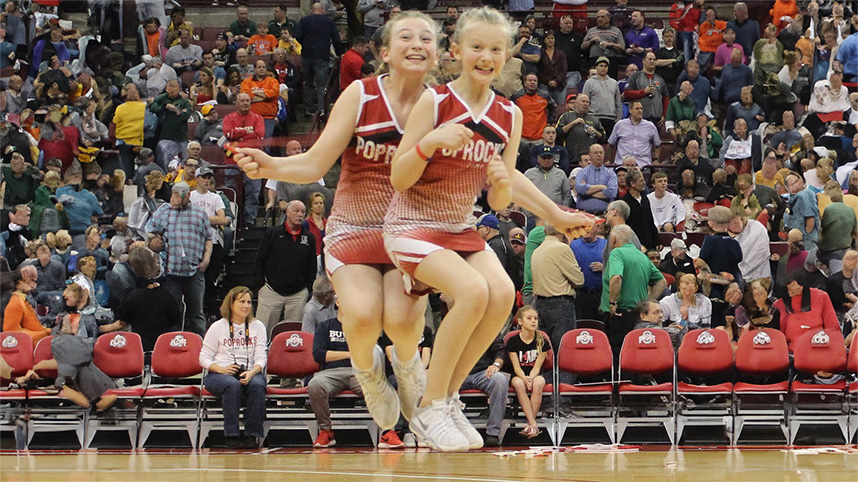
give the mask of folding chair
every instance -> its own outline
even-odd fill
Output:
[[[858,431],[858,381],[852,381],[848,386],[849,407],[850,411],[849,420],[849,435],[847,443],[851,443]],[[848,372],[855,376],[858,376],[858,336],[854,336],[848,353],[847,368]]]
[[[293,330],[274,335],[268,354],[268,373],[284,379],[303,379],[316,373],[320,368],[312,356],[314,334]],[[282,388],[270,385],[267,389],[267,398],[270,402],[266,414],[265,429],[267,434],[268,430],[281,428],[308,430],[312,441],[317,434],[318,427],[313,413],[307,411],[305,407],[309,400],[307,387],[289,388]]]
[[[550,416],[545,416],[537,419],[537,424],[544,426],[551,439],[553,444],[557,443],[556,435],[557,407],[555,402],[554,389],[557,383],[557,375],[554,360],[555,354],[549,336],[545,332],[540,330],[540,333],[548,344],[549,348],[541,369],[541,373],[545,379],[546,383],[543,389],[543,401],[541,412],[546,414],[546,399],[549,404],[550,410]],[[523,412],[516,412],[516,418],[508,420],[510,423],[505,423],[502,430],[499,438],[501,443],[505,434],[505,430],[512,423],[516,423],[527,422]],[[510,400],[518,406],[517,394],[511,384],[508,391]],[[510,338],[519,334],[521,330],[514,330],[504,335],[504,346]],[[534,414],[535,418],[539,414]]]
[[[29,418],[27,422],[27,445],[29,446],[36,433],[43,432],[59,432],[74,431],[82,449],[85,445],[85,437],[86,409],[73,404],[66,399],[42,389],[29,389],[27,393],[29,408]],[[35,365],[44,360],[54,359],[51,348],[54,337],[50,336],[39,341],[36,346],[34,354]],[[40,370],[36,373],[44,380],[55,379],[58,375],[56,370]]]
[[[732,444],[736,446],[745,425],[776,425],[780,427],[786,440],[789,440],[788,411],[785,401],[789,388],[789,382],[786,378],[782,381],[763,383],[738,382],[734,385],[733,394],[734,429]],[[739,376],[766,377],[778,377],[789,369],[789,352],[785,336],[781,331],[767,328],[747,332],[740,338],[735,357],[735,365]]]
[[[676,441],[680,444],[685,426],[722,426],[731,433],[733,426],[732,402],[733,382],[726,382],[710,385],[677,381],[677,412]],[[714,329],[699,329],[690,331],[685,335],[678,351],[677,362],[678,376],[683,375],[706,378],[726,376],[732,380],[733,352],[729,336],[725,331]]]
[[[599,331],[604,332],[606,331],[606,326],[604,322],[600,320],[588,319],[580,319],[576,321],[576,327],[579,329],[590,329]]]
[[[93,363],[108,376],[114,379],[140,379],[140,385],[110,389],[104,395],[116,395],[118,399],[115,406],[105,415],[96,414],[94,405],[86,422],[86,449],[90,446],[96,434],[100,431],[126,431],[130,439],[132,450],[136,449],[139,424],[139,406],[146,389],[142,384],[144,373],[144,353],[140,336],[132,332],[116,332],[102,335],[97,338],[93,353]],[[123,408],[125,402],[134,403],[134,408]]]
[[[789,421],[789,442],[792,446],[801,426],[807,424],[815,425],[836,423],[841,430],[845,443],[849,442],[848,420],[849,416],[845,379],[831,384],[819,384],[807,383],[794,379],[791,385],[791,397]],[[846,350],[842,333],[838,330],[820,330],[816,332],[809,331],[800,336],[794,346],[794,366],[797,373],[810,376],[821,371],[838,374],[845,372],[847,365]]]
[[[274,326],[271,333],[271,337],[272,344],[274,338],[281,333],[293,331],[301,331],[302,322],[298,321],[281,321]]]
[[[558,355],[558,371],[573,374],[576,378],[606,376],[607,381],[600,383],[578,383],[574,384],[558,383],[557,396],[558,412],[558,425],[557,444],[561,444],[566,430],[570,424],[580,427],[604,427],[612,444],[616,441],[613,393],[614,380],[613,375],[613,357],[610,343],[604,331],[579,328],[568,332],[562,337]],[[571,415],[567,416],[563,414],[562,409],[564,400],[568,401]]]
[[[3,387],[0,391],[0,431],[10,431],[14,433],[17,449],[25,448],[23,444],[27,440],[26,423],[27,406],[26,408],[27,392],[23,389],[7,389],[8,384],[11,380],[0,379],[0,383]],[[0,354],[3,358],[13,369],[11,379],[24,375],[33,367],[34,361],[32,337],[22,332],[1,332],[0,337]]]
[[[617,412],[617,442],[622,443],[624,431],[630,426],[663,426],[671,443],[675,443],[674,435],[675,421],[675,402],[674,395],[675,373],[674,352],[669,333],[660,329],[636,329],[626,335],[621,349]],[[629,374],[641,377],[649,377],[670,372],[670,382],[650,384],[641,384],[623,380]]]
[[[175,430],[183,426],[187,432],[192,448],[197,448],[198,420],[200,393],[200,382],[198,376],[203,372],[199,360],[199,356],[202,346],[202,339],[197,333],[176,331],[165,333],[159,336],[154,347],[151,364],[151,376],[163,379],[178,379],[176,384],[147,385],[141,406],[140,436],[138,446],[143,447],[152,431]]]

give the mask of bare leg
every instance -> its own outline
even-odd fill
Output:
[[[526,385],[523,379],[517,376],[516,376],[511,379],[511,384],[515,389],[520,406],[525,415],[529,427],[535,424],[534,411],[531,405],[531,401],[527,393]]]
[[[109,408],[117,401],[118,397],[115,395],[108,395],[102,397],[96,405],[96,409],[100,412],[103,412]]]
[[[425,326],[424,317],[427,300],[425,296],[406,295],[401,272],[394,269],[384,274],[384,299],[383,322],[384,331],[393,343],[397,358],[401,361],[410,360],[415,354]]]
[[[534,422],[530,422],[535,425],[535,417],[538,416],[541,406],[543,395],[543,390],[546,382],[544,377],[540,375],[534,378],[533,382],[532,391],[530,398],[530,402],[534,418]]]
[[[473,331],[458,359],[447,389],[449,395],[456,393],[476,363],[498,335],[511,311],[515,295],[514,287],[495,254],[489,251],[483,251],[471,255],[467,260],[470,266],[477,271],[486,283],[489,291],[489,301],[482,317],[477,326]],[[462,273],[456,276],[464,276]]]
[[[427,387],[419,406],[424,407],[436,400],[448,398],[451,380],[460,358],[480,319],[484,317],[489,299],[488,284],[482,274],[471,266],[458,254],[447,249],[430,253],[420,264],[415,273],[415,278],[449,295],[454,300],[454,305],[442,322],[436,334],[434,355],[428,371]]]
[[[90,403],[84,395],[80,392],[71,388],[66,386],[59,392],[59,396],[63,397],[68,399],[77,405],[86,408],[90,408]]]
[[[10,380],[13,372],[13,368],[8,364],[2,356],[0,356],[0,378],[7,380]]]
[[[341,267],[334,272],[331,279],[338,298],[340,314],[344,333],[347,339],[353,367],[367,370],[373,366],[373,350],[381,333],[382,327],[382,309],[383,305],[382,276],[379,270],[373,267],[365,265],[347,265]]]

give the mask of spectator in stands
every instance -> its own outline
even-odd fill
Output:
[[[517,292],[521,292],[524,284],[524,258],[527,241],[527,237],[522,228],[516,226],[510,229],[508,235],[508,244],[510,248],[510,254],[508,272]]]
[[[567,112],[561,115],[557,122],[557,127],[563,134],[565,149],[568,153],[569,160],[567,164],[578,164],[582,155],[587,153],[591,144],[600,143],[606,138],[605,131],[598,117],[590,112],[590,99],[587,94],[581,93],[576,96],[570,95],[567,99]]]
[[[543,128],[547,125],[550,114],[555,108],[553,98],[544,90],[538,88],[538,76],[534,73],[529,73],[525,76],[523,89],[514,93],[510,100],[520,108],[523,115],[522,152],[529,154],[531,145],[542,139]]]
[[[785,334],[791,352],[794,344],[802,334],[822,330],[840,331],[840,325],[829,295],[824,291],[809,286],[807,273],[803,270],[799,270],[794,276],[790,276],[787,286],[787,295],[774,302],[773,308],[779,312],[780,316],[779,322],[781,331]]]
[[[677,194],[667,191],[668,179],[667,173],[660,171],[653,174],[651,178],[652,184],[654,191],[646,195],[650,206],[654,224],[659,232],[676,232],[680,224],[684,223],[686,218],[686,210],[681,198]]]
[[[167,29],[161,26],[160,20],[156,17],[146,18],[139,30],[137,56],[148,55],[165,57],[167,50],[166,43]]]
[[[295,30],[297,26],[295,22],[287,17],[287,8],[286,4],[280,4],[275,7],[273,13],[273,19],[268,22],[269,33],[274,36],[280,38],[282,31],[285,30],[291,33]]]
[[[630,214],[627,223],[637,235],[642,245],[653,250],[658,247],[658,231],[653,219],[652,210],[648,198],[644,193],[646,186],[646,182],[642,172],[637,168],[632,167],[628,172],[626,176],[626,184],[629,190],[620,198],[630,206]]]
[[[215,41],[215,48],[212,49],[213,60],[215,65],[225,70],[227,69],[236,62],[236,58],[237,48],[233,42],[231,34],[222,32],[217,34]]]
[[[608,60],[607,65],[609,72],[610,78],[616,78],[617,70],[617,63],[611,63],[610,59],[618,60],[624,54],[626,47],[622,32],[617,27],[610,25],[610,13],[606,10],[602,9],[597,12],[596,25],[588,30],[584,38],[581,46],[583,50],[588,50],[592,65],[598,65],[600,57],[604,57]]]
[[[589,149],[590,165],[577,174],[575,188],[578,194],[577,208],[592,213],[603,213],[610,202],[617,197],[617,177],[614,171],[604,166],[604,148],[599,144],[592,144]]]
[[[264,125],[264,138],[268,138],[272,137],[276,121],[275,119],[279,106],[278,100],[280,93],[279,82],[269,73],[267,63],[263,60],[257,60],[254,65],[254,75],[242,82],[241,88],[241,92],[249,95],[251,99],[251,105],[250,110],[262,117]]]
[[[762,278],[772,278],[770,261],[771,255],[767,230],[760,222],[753,218],[734,214],[728,227],[728,231],[738,242],[742,251],[743,258],[739,265],[739,269],[743,279],[749,281]]]
[[[680,46],[676,44],[676,32],[669,27],[664,29],[662,36],[665,45],[656,50],[656,66],[655,73],[661,77],[666,83],[670,97],[675,96],[677,89],[677,80],[683,69],[685,58]]]
[[[228,292],[221,306],[222,318],[215,322],[206,332],[199,358],[201,366],[208,370],[203,381],[205,388],[221,399],[224,419],[224,434],[228,448],[242,447],[239,420],[242,399],[247,399],[244,413],[245,431],[244,448],[259,448],[264,438],[266,379],[264,373],[267,362],[267,351],[268,339],[265,327],[252,313],[252,294],[249,288],[238,286]]]
[[[190,203],[190,188],[187,183],[179,182],[173,185],[170,203],[160,206],[153,216],[149,226],[149,232],[160,233],[165,241],[167,256],[164,284],[180,304],[183,300],[186,307],[185,314],[186,328],[199,334],[204,333],[206,321],[203,315],[203,302],[205,287],[205,272],[208,267],[212,250],[212,242],[209,219],[203,211]]]
[[[781,69],[784,64],[783,60],[784,48],[783,44],[777,39],[777,28],[774,24],[770,23],[765,26],[764,38],[757,40],[753,46],[753,53],[755,61],[755,77],[760,85],[760,79],[764,78],[766,73],[776,73]]]
[[[255,65],[249,62],[249,52],[245,48],[236,49],[235,58],[236,62],[229,67],[230,71],[238,71],[242,81],[252,76],[255,71]]]
[[[23,92],[23,79],[18,75],[13,75],[9,77],[5,98],[5,107],[1,109],[8,114],[21,114],[26,107],[27,99]]]
[[[44,292],[61,291],[65,285],[66,275],[66,267],[58,259],[54,259],[51,255],[51,249],[45,244],[40,241],[37,246],[36,251],[36,261],[32,263],[35,267],[38,273],[36,289],[40,293]]]
[[[202,59],[203,51],[200,46],[192,44],[192,32],[184,28],[180,30],[179,43],[169,49],[164,60],[165,63],[175,69],[178,74],[186,72],[199,70],[202,65]]]
[[[734,19],[727,23],[726,27],[730,29],[734,32],[735,41],[742,46],[743,53],[750,53],[754,49],[757,42],[760,38],[760,27],[757,21],[749,18],[748,5],[744,2],[739,2],[734,5],[733,9]],[[779,17],[773,20],[779,22]],[[742,62],[747,63],[749,58]]]
[[[324,14],[324,10],[321,4],[313,3],[311,10],[311,14],[302,18],[299,22],[294,36],[302,46],[302,63],[304,79],[304,103],[305,115],[311,115],[316,112],[323,116],[326,110],[325,101],[325,92],[329,70],[330,51],[332,46],[339,52],[340,41],[338,33],[333,20]]]
[[[729,208],[722,206],[716,206],[709,209],[708,225],[714,233],[706,237],[701,247],[699,259],[708,265],[713,275],[724,279],[726,283],[716,278],[711,279],[712,286],[709,297],[723,299],[724,290],[730,281],[742,279],[739,265],[743,260],[743,252],[738,242],[727,233],[732,214]]]
[[[826,290],[829,294],[833,306],[840,320],[851,309],[858,300],[858,289],[855,285],[852,280],[858,265],[858,251],[849,248],[844,254],[842,260],[842,269],[832,274],[829,278]]]
[[[685,273],[678,278],[678,292],[665,297],[659,302],[664,318],[665,323],[671,325],[677,325],[683,330],[690,330],[710,327],[712,314],[712,304],[709,298],[699,292],[697,276],[692,273]]]
[[[279,37],[278,45],[278,49],[281,49],[287,55],[295,55],[300,56],[302,51],[302,46],[292,35],[291,30],[283,29]]]
[[[4,273],[3,291],[12,293],[11,298],[5,308],[3,320],[3,332],[12,331],[25,333],[32,338],[34,344],[51,333],[51,329],[42,326],[33,307],[26,299],[29,294],[37,286],[27,279],[22,272],[24,268]],[[30,266],[30,270],[35,269]]]
[[[636,9],[631,12],[631,27],[624,35],[625,51],[628,63],[633,63],[642,69],[644,56],[650,52],[655,54],[660,48],[660,44],[658,36],[654,30],[645,24],[645,17],[642,11]]]
[[[313,284],[313,296],[304,307],[301,327],[301,331],[311,333],[315,333],[318,326],[326,321],[337,317],[336,295],[329,277],[322,275],[316,278]]]
[[[722,68],[721,76],[714,87],[712,94],[712,98],[713,102],[730,105],[741,100],[741,89],[746,86],[753,86],[753,74],[749,67],[742,63],[742,52],[735,48],[730,56],[731,62]]]
[[[368,45],[365,37],[358,36],[353,39],[352,46],[343,56],[340,62],[340,89],[343,90],[354,81],[362,78],[361,72],[361,68],[365,62],[364,57],[368,50]]]
[[[10,165],[2,165],[2,177],[4,182],[5,188],[3,199],[3,206],[8,209],[19,204],[26,204],[35,200],[35,192],[39,184],[39,179],[44,176],[36,167],[26,162],[24,156],[18,152],[13,152],[10,159]]]
[[[656,124],[644,118],[644,109],[641,101],[635,100],[630,103],[630,117],[617,122],[608,140],[609,144],[615,148],[614,164],[620,164],[625,156],[630,155],[634,157],[639,167],[644,167],[652,164],[654,160],[658,163],[661,141]],[[656,86],[649,86],[645,91],[654,90]]]
[[[745,120],[749,131],[756,131],[761,123],[765,121],[765,116],[762,108],[754,102],[754,98],[752,92],[752,86],[745,86],[741,88],[740,100],[730,105],[727,111],[724,134],[729,137],[732,133],[732,127],[735,120],[741,118]]]
[[[503,238],[500,232],[500,224],[497,217],[492,214],[484,214],[477,220],[476,227],[477,233],[496,254],[505,271],[509,270],[509,259],[511,255],[510,250]]]
[[[787,110],[783,112],[781,130],[772,136],[767,144],[775,149],[775,159],[779,158],[783,160],[788,154],[794,146],[798,145],[801,141],[802,135],[795,126],[795,115],[792,110]]]
[[[190,99],[193,106],[209,103],[216,100],[216,94],[218,89],[216,84],[215,75],[210,67],[204,65],[197,73],[197,83],[191,86],[190,91]],[[207,53],[204,58],[211,58],[211,54]]]
[[[570,246],[579,265],[584,277],[583,285],[576,289],[575,304],[576,315],[578,319],[601,319],[602,315],[598,308],[600,302],[602,290],[602,255],[608,241],[601,236],[603,228],[601,224],[596,224],[586,235],[571,242]]]
[[[749,132],[748,125],[744,118],[740,117],[733,122],[733,130],[731,135],[724,140],[720,155],[722,161],[730,174],[735,173],[750,173],[759,168],[762,157],[762,143],[758,134]]]
[[[542,131],[542,143],[531,146],[530,155],[529,154],[530,163],[527,168],[538,166],[538,157],[544,152],[546,152],[545,147],[549,148],[553,154],[554,166],[562,170],[567,177],[570,170],[569,154],[563,146],[556,144],[557,136],[557,131],[555,127],[547,123]]]
[[[530,168],[525,172],[525,176],[544,194],[555,203],[564,206],[569,206],[571,195],[567,175],[559,168],[554,166],[555,160],[554,153],[551,147],[547,146],[541,146],[541,151],[538,155],[538,166]]]
[[[808,115],[803,125],[817,138],[825,132],[827,122],[835,120],[843,120],[843,114],[851,108],[847,88],[842,84],[843,74],[842,66],[835,61],[828,79],[820,80],[814,84],[813,91],[808,108]]]
[[[352,367],[346,338],[343,333],[342,323],[336,318],[331,318],[317,326],[313,342],[313,358],[321,367],[320,371],[315,373],[307,386],[311,407],[315,415],[319,428],[319,433],[314,443],[314,448],[327,448],[336,444],[332,428],[329,399],[345,390],[349,390],[360,396],[363,392]]]
[[[25,19],[26,17],[19,8],[19,0],[8,0],[4,6],[5,10],[0,15],[0,23],[4,24],[7,40],[16,47],[16,56],[26,59],[27,33]]]
[[[753,179],[749,173],[738,175],[736,183],[737,195],[733,197],[730,207],[734,214],[755,220],[762,210],[762,206],[754,193]]]
[[[684,273],[696,274],[696,269],[693,260],[687,255],[687,247],[684,241],[678,238],[674,238],[671,242],[670,247],[670,251],[658,265],[659,271],[677,278]]]
[[[376,31],[380,29],[384,23],[385,19],[385,15],[390,9],[391,5],[388,0],[358,0],[357,10],[363,15],[364,33],[366,39],[372,38]]]
[[[206,270],[205,277],[205,288],[204,305],[207,314],[216,314],[217,296],[217,289],[215,282],[221,273],[226,253],[222,228],[229,225],[230,221],[225,214],[225,205],[220,195],[215,192],[216,185],[213,171],[207,167],[199,167],[195,173],[196,189],[190,193],[190,203],[203,211],[207,217],[210,224],[209,229],[212,242],[212,248],[209,265]]]
[[[803,270],[809,253],[805,248],[802,232],[797,229],[790,229],[787,234],[787,253],[783,256],[778,255],[777,253],[773,254],[771,259],[777,263],[777,272],[775,278],[775,284],[772,288],[772,294],[776,297],[780,297],[786,295],[786,286],[789,281],[790,275],[798,271]]]
[[[665,283],[664,278],[652,262],[632,243],[633,231],[629,226],[619,225],[612,228],[609,242],[612,249],[603,279],[602,310],[610,314],[606,328],[615,358],[618,357],[625,335],[632,330],[637,318],[634,308],[638,302],[648,298],[653,300],[664,291]]]
[[[854,210],[843,202],[843,193],[836,181],[830,180],[825,185],[825,194],[829,196],[831,203],[826,205],[820,219],[821,223],[817,255],[819,260],[823,263],[830,266],[832,274],[837,271],[832,264],[840,265],[840,261],[848,250],[853,246],[854,239],[858,236],[858,224]]]
[[[65,172],[65,185],[57,190],[58,205],[57,209],[65,212],[70,226],[69,231],[75,241],[73,245],[77,248],[83,247],[83,234],[93,221],[93,217],[104,213],[99,205],[96,197],[83,186],[83,176],[81,170],[73,167]]]
[[[147,247],[136,247],[131,250],[128,260],[135,276],[142,281],[141,286],[134,290],[122,301],[115,313],[116,322],[99,326],[99,333],[105,333],[128,329],[139,334],[145,351],[153,350],[157,339],[161,334],[182,329],[182,312],[181,307],[167,288],[157,281],[162,270],[160,257]]]
[[[512,50],[513,55],[522,59],[527,74],[536,74],[538,70],[538,66],[541,56],[541,50],[539,40],[533,32],[533,29],[525,23],[519,25],[517,41]],[[452,37],[452,31],[446,39],[448,43]]]
[[[769,14],[779,29],[785,25],[784,18],[793,17],[799,13],[799,9],[796,1],[792,0],[775,0]],[[818,6],[813,9],[814,15],[819,7]],[[812,8],[808,5],[808,12]]]
[[[805,182],[801,175],[791,172],[786,179],[787,188],[790,194],[787,211],[784,215],[784,230],[798,229],[803,237],[805,246],[810,250],[816,248],[819,232],[819,210],[815,194],[805,186]]]
[[[195,138],[199,141],[201,145],[215,145],[218,141],[224,135],[223,130],[223,120],[219,118],[218,111],[211,105],[203,105],[200,111],[203,117],[197,125],[195,133]]]
[[[700,75],[700,66],[696,59],[691,59],[686,62],[684,71],[679,76],[677,80],[677,91],[682,82],[687,81],[691,82],[693,89],[690,97],[694,100],[696,107],[696,113],[701,114],[707,112],[711,88],[711,84],[705,76]]]
[[[252,102],[250,93],[242,92],[236,99],[237,110],[226,115],[223,121],[223,132],[227,140],[237,142],[243,145],[253,145],[255,141],[262,139],[267,127],[262,116],[252,110]],[[262,180],[251,179],[243,175],[244,182],[245,220],[245,225],[254,225],[257,214],[259,193],[261,189]]]
[[[562,16],[559,22],[559,29],[554,31],[556,42],[556,48],[566,56],[567,70],[565,82],[566,89],[577,88],[581,83],[581,72],[586,66],[582,52],[583,33],[575,30],[572,16]]]
[[[286,221],[283,225],[270,228],[264,233],[256,258],[255,277],[256,285],[260,287],[258,297],[258,317],[266,326],[269,333],[279,321],[295,321],[300,320],[317,272],[315,240],[309,229],[303,226],[306,209],[302,201],[290,201],[286,210]]]
[[[460,390],[478,390],[489,396],[489,410],[486,425],[486,435],[484,439],[484,447],[494,447],[500,445],[499,439],[505,412],[509,386],[509,374],[500,371],[506,363],[505,349],[502,335],[499,335],[478,361],[464,381]]]
[[[706,71],[714,59],[714,55],[718,46],[723,42],[723,31],[727,25],[725,21],[716,19],[716,10],[714,6],[709,5],[704,8],[705,14],[705,19],[700,25],[698,30],[699,36],[699,52],[697,56],[697,60],[702,70]]]
[[[706,202],[712,204],[716,204],[724,202],[731,202],[735,195],[735,191],[729,180],[726,169],[720,168],[715,170],[712,176],[712,188],[706,196]],[[733,177],[737,177],[734,172]]]
[[[678,94],[670,99],[667,108],[665,118],[665,127],[675,140],[680,135],[695,131],[696,125],[696,104],[691,96],[693,92],[694,88],[690,81],[685,80],[680,86]]]
[[[723,43],[719,45],[716,50],[712,67],[714,71],[719,72],[725,65],[730,63],[733,50],[739,48],[743,53],[742,63],[747,64],[747,58],[743,46],[739,43],[736,42],[736,35],[734,30],[729,26],[723,30]]]
[[[252,36],[258,34],[256,23],[249,19],[249,8],[245,5],[239,5],[236,10],[236,20],[231,23],[229,27],[229,32],[233,34],[234,41],[239,43],[245,45]]]
[[[622,118],[623,110],[623,105],[617,81],[608,75],[610,60],[603,56],[596,60],[596,76],[587,79],[583,88],[583,94],[587,95],[590,100],[590,110],[600,121],[605,133],[612,132],[615,124]]]
[[[553,31],[548,31],[543,40],[543,46],[537,68],[539,87],[547,91],[552,98],[555,106],[562,105],[567,92],[566,81],[566,77],[568,70],[565,53],[555,48],[556,37]]]
[[[186,154],[188,140],[187,135],[187,123],[193,111],[193,107],[188,100],[181,96],[180,83],[175,80],[170,80],[167,84],[165,93],[158,96],[149,104],[149,111],[161,117],[160,128],[161,135],[157,145],[156,154],[161,166],[167,166],[172,158],[183,158]]]
[[[185,20],[186,10],[182,7],[176,6],[171,10],[170,17],[171,21],[167,28],[166,37],[166,44],[167,48],[178,45],[180,40],[180,29],[185,28],[191,32],[193,32],[193,23]]]
[[[279,39],[268,32],[268,25],[262,21],[257,27],[258,33],[254,35],[248,40],[247,47],[252,54],[258,56],[270,55],[279,46]]]
[[[771,148],[767,148],[765,157],[763,161],[761,170],[757,171],[755,175],[755,184],[766,186],[776,190],[780,193],[786,193],[786,185],[782,175],[777,170],[777,163],[778,159],[776,151]]]

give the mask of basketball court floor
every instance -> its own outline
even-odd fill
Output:
[[[208,450],[80,451],[3,451],[0,455],[0,481],[127,482],[231,482],[302,481],[311,482],[416,481],[491,482],[520,481],[629,481],[677,482],[682,481],[777,482],[858,482],[858,445],[822,447],[744,447],[740,448],[645,446],[622,449],[594,448],[592,452],[508,453],[528,449],[522,447],[449,454],[421,450],[287,449],[266,449],[251,451]],[[507,452],[499,457],[497,450]]]

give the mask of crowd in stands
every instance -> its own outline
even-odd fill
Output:
[[[850,345],[858,325],[858,15],[839,3],[789,0],[772,1],[771,22],[760,26],[741,1],[727,17],[703,0],[675,3],[666,22],[651,23],[642,10],[618,0],[616,7],[589,12],[595,21],[586,25],[587,6],[556,4],[560,13],[543,19],[530,14],[534,2],[509,2],[509,11],[522,21],[511,42],[513,52],[494,86],[497,95],[508,97],[523,113],[522,141],[516,167],[555,203],[604,217],[585,237],[573,241],[515,205],[493,213],[478,199],[476,229],[498,255],[521,296],[514,318],[523,331],[504,345],[501,333],[464,383],[491,397],[487,436],[498,437],[508,387],[513,385],[529,422],[521,435],[536,437],[545,353],[582,319],[603,321],[616,356],[628,331],[641,326],[667,330],[677,347],[685,333],[696,328],[726,329],[734,343],[747,331],[767,327],[781,329],[791,343],[806,331],[823,329]],[[313,355],[324,369],[309,382],[310,399],[322,430],[315,446],[335,444],[326,399],[342,390],[359,392],[321,257],[326,219],[335,192],[322,181],[303,185],[249,179],[223,163],[229,141],[294,155],[304,150],[298,141],[264,143],[287,136],[299,115],[324,121],[337,90],[377,71],[384,22],[409,5],[392,0],[360,1],[354,12],[335,0],[314,4],[306,17],[279,5],[270,12],[240,4],[234,21],[210,40],[201,40],[193,19],[179,6],[166,13],[140,9],[136,51],[125,49],[116,11],[94,12],[86,28],[62,21],[55,8],[18,0],[5,0],[0,18],[0,145],[3,208],[0,229],[2,331],[23,331],[37,341],[50,335],[90,338],[122,329],[140,333],[145,351],[151,351],[159,334],[182,329],[206,335],[201,364],[210,371],[205,380],[235,414],[224,423],[229,445],[238,445],[236,382],[245,388],[254,415],[247,420],[247,435],[260,440],[265,345],[278,322],[303,320],[302,330],[316,334]],[[264,220],[276,219],[265,232],[255,258],[254,286],[219,296],[225,268],[243,234]],[[443,24],[439,68],[430,83],[443,83],[457,77],[456,60],[449,49],[459,10],[448,6]],[[424,364],[430,363],[432,327],[424,335]],[[394,431],[381,439],[387,447],[405,446]],[[245,326],[235,334],[227,319]],[[85,392],[91,402],[102,393]]]

